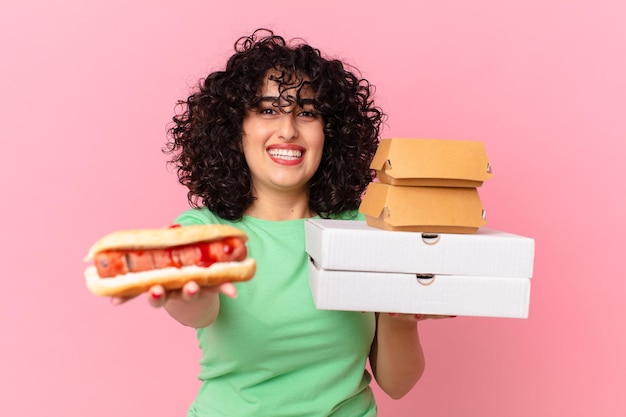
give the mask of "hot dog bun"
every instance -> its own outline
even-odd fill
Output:
[[[98,240],[90,249],[84,260],[91,261],[96,253],[116,249],[150,249],[170,247],[204,241],[214,240],[229,237],[240,237],[247,241],[247,235],[241,230],[231,226],[218,224],[210,224],[206,225],[196,225],[150,229],[119,230],[109,234]]]
[[[100,277],[96,266],[92,264],[84,272],[87,289],[95,295],[105,296],[128,297],[140,294],[155,285],[161,285],[168,290],[181,289],[185,283],[193,280],[202,286],[219,285],[226,282],[238,282],[250,280],[256,271],[255,259],[246,258],[239,261],[217,261],[207,266],[188,265],[184,266],[173,266],[136,272],[129,272],[105,278]],[[202,242],[217,241],[225,238],[236,237],[245,242],[248,238],[242,230],[226,225],[195,225],[189,226],[153,229],[120,230],[104,236],[91,247],[84,261],[93,261],[97,254],[108,251],[161,249]]]
[[[253,259],[249,258],[244,261],[238,262],[220,262],[213,264],[209,267],[187,266],[179,268],[173,267],[140,272],[127,273],[113,278],[100,278],[94,266],[89,267],[85,270],[86,286],[94,294],[102,296],[109,296],[126,297],[138,295],[146,291],[154,285],[161,285],[167,290],[181,289],[186,282],[194,281],[203,286],[219,285],[226,282],[238,282],[250,280],[256,271],[256,264]]]

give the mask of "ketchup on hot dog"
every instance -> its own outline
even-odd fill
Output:
[[[216,262],[226,262],[241,261],[247,258],[247,249],[243,240],[238,237],[229,237],[218,241],[202,242],[161,249],[121,250],[112,250],[101,252],[95,255],[94,264],[100,278],[108,278],[132,272],[138,272],[169,267],[179,267],[193,265],[207,267]]]

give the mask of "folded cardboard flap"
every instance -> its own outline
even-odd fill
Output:
[[[474,233],[482,226],[486,224],[486,216],[477,189],[471,188],[400,186],[372,182],[368,186],[364,195],[359,211],[364,214],[368,225],[386,230],[443,233]]]
[[[492,176],[491,169],[483,143],[478,141],[398,138],[387,138],[381,140],[370,167],[376,171],[377,177],[381,183],[394,185],[415,186],[463,187],[479,187]]]

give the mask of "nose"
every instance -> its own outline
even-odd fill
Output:
[[[289,112],[281,114],[281,115],[277,129],[277,134],[279,138],[285,141],[288,141],[297,137],[298,135],[298,131],[295,119],[295,115],[294,112]]]

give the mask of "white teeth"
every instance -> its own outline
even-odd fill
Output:
[[[282,159],[288,160],[292,160],[297,159],[301,157],[302,153],[300,150],[288,149],[271,149],[270,148],[269,153],[272,157]]]

